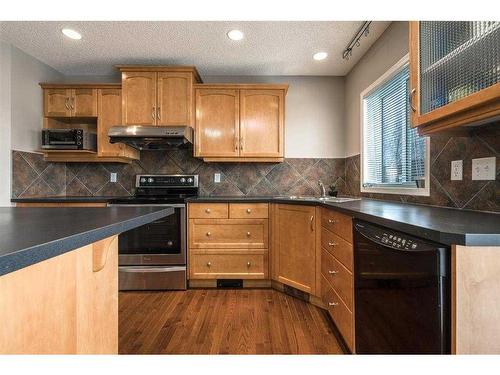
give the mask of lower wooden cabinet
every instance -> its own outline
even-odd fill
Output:
[[[193,280],[214,279],[269,279],[268,242],[269,223],[267,218],[269,207],[268,203],[189,203],[188,208],[188,236],[189,252],[188,261],[189,279]]]
[[[352,240],[352,218],[348,216],[335,211],[323,208],[321,212],[322,219],[321,238],[321,297],[326,307],[328,312],[342,336],[349,349],[353,352],[355,351],[355,330],[354,313],[355,309],[354,294],[354,254]]]
[[[210,279],[218,278],[223,279],[268,279],[268,263],[267,250],[262,250],[259,254],[239,251],[222,253],[191,253],[190,270],[191,278]]]
[[[0,277],[0,320],[2,324],[0,331],[0,354],[117,354],[118,347],[118,237],[114,236]]]
[[[318,276],[319,272],[319,238],[317,226],[319,222],[318,215],[320,210],[313,206],[292,205],[284,204],[275,204],[272,210],[272,279],[310,294],[319,296],[320,292]]]

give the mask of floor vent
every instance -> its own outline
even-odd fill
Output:
[[[287,285],[284,285],[284,293],[307,302],[309,302],[310,295],[309,294],[292,287]]]
[[[241,279],[218,279],[217,282],[217,288],[243,288],[243,280]]]

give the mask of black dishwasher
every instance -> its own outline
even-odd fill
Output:
[[[449,275],[450,265],[449,248],[387,228],[358,220],[354,224],[355,286],[355,345],[357,354],[438,354],[450,352],[450,286]]]

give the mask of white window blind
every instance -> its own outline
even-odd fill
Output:
[[[425,176],[425,149],[426,145],[425,138],[419,136],[416,129],[410,127],[410,109],[408,104],[409,82],[409,69],[407,63],[401,70],[372,90],[363,99],[364,129],[363,133],[364,161],[363,186],[368,187],[400,188],[405,187],[415,188],[422,187]]]

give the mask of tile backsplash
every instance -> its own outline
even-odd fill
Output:
[[[344,158],[288,158],[282,163],[275,164],[263,163],[207,163],[192,157],[190,150],[178,150],[165,152],[145,151],[141,153],[141,159],[130,164],[100,163],[57,163],[45,162],[40,154],[13,150],[12,159],[13,164],[12,197],[55,196],[125,196],[134,194],[135,175],[144,173],[157,174],[195,173],[200,175],[200,196],[257,196],[288,195],[316,195],[320,193],[317,182],[320,178],[326,186],[336,182],[340,195],[359,196],[458,208],[500,212],[500,164],[497,159],[496,181],[471,181],[472,158],[500,156],[500,126],[496,124],[476,131],[467,137],[435,136],[431,138],[430,162],[431,168],[430,197],[386,194],[360,194],[360,155]],[[463,160],[463,181],[450,181],[450,166],[452,160]],[[118,179],[115,184],[109,181],[111,172],[118,172]],[[221,173],[221,183],[214,183],[214,173]]]
[[[336,182],[341,192],[345,194],[345,161],[342,157],[337,159],[287,158],[285,162],[276,164],[264,163],[206,163],[199,159],[191,157],[191,150],[177,150],[168,152],[150,151],[141,151],[141,160],[129,164],[107,163],[55,163],[45,162],[40,154],[18,151],[13,151],[13,178],[12,197],[55,196],[121,196],[134,195],[135,174],[167,174],[194,173],[200,175],[200,195],[207,196],[268,196],[284,194],[301,195],[312,195],[320,193],[317,182],[320,178],[326,186]],[[117,172],[117,182],[113,183],[109,181],[111,172]],[[214,183],[214,173],[221,173],[221,183]]]
[[[430,144],[430,197],[389,194],[360,193],[360,154],[345,159],[345,166],[346,170],[345,181],[349,194],[377,199],[396,200],[403,202],[424,204],[476,210],[500,212],[500,165],[499,161],[500,153],[500,123],[492,126],[475,131],[469,136],[432,136]],[[496,165],[496,181],[475,181],[471,180],[472,168],[472,159],[495,156],[497,160]],[[452,160],[463,160],[463,181],[451,181],[451,164]]]

